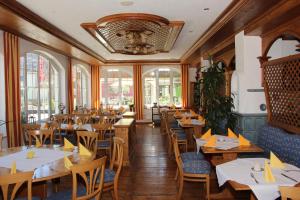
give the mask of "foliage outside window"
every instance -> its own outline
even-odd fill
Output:
[[[58,112],[59,97],[60,93],[59,84],[59,78],[58,69],[51,60],[38,53],[26,53],[25,56],[20,58],[20,77],[21,99],[21,103],[22,121],[26,122],[30,120],[39,121],[44,120],[50,117],[50,115]]]
[[[72,69],[72,74],[73,88],[74,104],[74,108],[79,107],[87,107],[88,105],[88,99],[89,95],[88,94],[88,74],[82,65],[74,65]]]
[[[123,66],[125,67],[118,67],[102,68],[100,74],[101,78],[100,79],[100,95],[101,103],[104,105],[108,105],[116,107],[118,107],[122,106],[127,107],[131,104],[133,104],[134,95],[133,78],[133,74],[132,67],[127,67]]]
[[[153,104],[153,103],[157,103],[162,106],[164,105],[168,105],[172,104],[181,105],[181,76],[179,70],[176,70],[172,68],[159,68],[154,70],[153,70],[143,75],[144,95],[144,105],[148,108],[154,105]]]

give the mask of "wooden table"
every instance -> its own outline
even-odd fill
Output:
[[[211,162],[213,166],[216,166],[223,163],[231,161],[237,159],[238,154],[247,153],[258,153],[263,152],[263,149],[251,143],[251,145],[249,146],[240,146],[227,150],[222,150],[212,147],[206,147],[202,146],[201,148],[203,153],[211,156]],[[217,199],[232,198],[233,196],[230,191],[228,187],[225,187],[222,192],[210,195],[211,199]],[[251,200],[254,198],[255,200],[255,198],[251,192]],[[249,188],[247,189],[250,190],[249,186],[245,186]],[[236,185],[238,189],[238,187],[240,186]]]
[[[131,118],[124,118],[122,119],[121,119],[113,125],[115,129],[115,136],[118,137],[122,138],[125,142],[124,147],[124,149],[123,166],[129,166],[130,164],[130,159],[134,154],[134,149],[136,137],[135,136],[135,119]]]
[[[47,185],[46,181],[51,180],[65,176],[71,174],[71,171],[66,168],[65,169],[64,161],[64,157],[53,162],[44,165],[34,170],[34,175],[32,180],[33,184],[33,194],[40,196],[43,199],[47,197]],[[92,157],[81,156],[80,157],[78,153],[73,153],[69,158],[73,164],[81,164],[88,163],[94,159],[95,155],[91,156]],[[14,147],[16,148],[11,148],[0,151],[0,157],[1,157],[15,153],[16,153],[23,150],[28,147]],[[0,176],[10,174],[10,169],[8,168],[0,167]],[[46,146],[48,147],[43,147],[41,148],[53,149],[57,149],[57,148],[53,148],[53,146]],[[57,147],[60,149],[62,150],[62,147]]]
[[[178,121],[179,125],[184,129],[186,129],[186,131],[185,131],[187,135],[188,143],[189,150],[190,149],[194,149],[195,145],[193,134],[194,134],[198,137],[200,137],[202,134],[202,129],[205,125],[204,123],[202,124],[185,124],[181,122],[180,121],[179,119]]]
[[[136,113],[134,112],[130,112],[128,111],[126,112],[122,115],[124,119],[125,118],[131,118],[135,119],[136,115]]]
[[[222,150],[212,147],[206,147],[202,146],[201,148],[204,154],[207,154],[212,156],[211,158],[211,162],[214,166],[227,162],[237,159],[238,154],[245,153],[258,153],[263,152],[263,149],[262,149],[254,144],[253,145],[252,142],[250,146],[240,146],[227,150]]]

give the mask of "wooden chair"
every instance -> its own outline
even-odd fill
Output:
[[[112,139],[112,135],[111,124],[105,123],[101,123],[103,124],[94,124],[92,125],[93,131],[94,131],[98,134],[97,145],[97,150],[105,150],[108,155],[109,155],[109,159],[111,159],[111,155]]]
[[[2,151],[2,146],[3,136],[0,132],[0,151]]]
[[[184,181],[197,182],[202,182],[206,184],[206,199],[210,200],[210,195],[209,197],[210,191],[210,178],[209,176],[211,168],[209,163],[205,160],[199,160],[187,161],[183,162],[183,161],[180,154],[176,136],[176,134],[172,135],[172,139],[174,147],[174,152],[179,172],[179,190],[176,196],[176,199],[179,200],[181,199],[183,190],[183,185]]]
[[[300,187],[294,187],[280,186],[279,188],[281,195],[281,199],[284,200],[292,199],[293,200],[300,200]]]
[[[54,131],[53,132],[54,141],[59,141],[60,144],[63,145],[63,138],[61,133],[61,129],[59,123],[55,121],[51,122],[49,125],[49,129]]]
[[[118,188],[119,176],[122,168],[123,162],[123,157],[124,145],[125,143],[123,139],[118,137],[114,137],[113,140],[114,145],[113,146],[113,154],[111,159],[109,168],[105,170],[104,185],[103,191],[111,191],[111,193],[114,197],[115,200],[117,200],[119,199],[118,192]]]
[[[104,182],[104,176],[106,157],[102,157],[102,158],[92,161],[86,164],[75,165],[71,167],[72,177],[72,190],[62,191],[55,193],[47,198],[47,200],[60,200],[64,199],[81,200],[86,200],[91,199],[100,200],[102,194]]]
[[[53,145],[53,130],[51,129],[44,129],[40,130],[35,130],[29,131],[29,135],[28,133],[29,139],[29,146],[31,146],[36,139],[37,138],[38,138],[41,144],[41,145],[50,144],[48,145]],[[49,143],[46,142],[49,141]]]
[[[29,131],[36,130],[40,130],[41,126],[40,124],[22,124],[22,129],[24,144],[27,145],[29,144]]]
[[[98,134],[96,132],[86,131],[77,131],[77,142],[79,147],[79,143],[80,143],[88,149],[88,150],[92,152],[95,157],[97,153],[97,140]]]
[[[17,194],[18,191],[23,184],[27,183],[27,198],[28,200],[32,200],[32,182],[33,172],[19,172],[21,173],[11,174],[0,176],[0,184],[2,192],[3,198],[3,200],[12,200],[16,198]]]
[[[91,118],[91,115],[89,114],[77,114],[75,118],[76,118],[76,122],[80,123],[81,121],[82,124],[86,124],[90,122]]]

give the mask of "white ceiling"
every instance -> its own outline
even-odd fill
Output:
[[[125,0],[16,0],[43,18],[85,45],[107,60],[136,60],[159,59],[179,59],[186,52],[214,21],[231,2],[232,0],[151,0],[131,0],[135,3],[131,6],[123,6],[119,3]],[[93,22],[102,17],[113,14],[126,13],[126,12],[155,14],[166,18],[171,21],[184,21],[185,24],[172,50],[168,53],[161,53],[153,55],[133,55],[111,54],[87,32],[80,26],[81,23],[88,22]],[[209,8],[209,11],[204,11],[203,8]]]

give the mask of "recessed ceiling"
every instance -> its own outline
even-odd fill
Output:
[[[190,0],[186,1],[172,0],[132,0],[133,4],[129,6],[125,6],[121,5],[122,0],[51,0],[47,1],[35,0],[16,0],[20,3],[60,29],[85,45],[107,60],[139,60],[180,59],[183,54],[188,50],[232,1],[233,0]],[[81,23],[88,22],[93,22],[102,17],[109,15],[123,13],[147,13],[161,16],[171,21],[183,21],[185,24],[174,46],[170,52],[166,53],[160,53],[152,55],[134,55],[112,54],[102,45],[96,41],[93,37],[80,26]],[[210,8],[205,12],[204,8]]]

